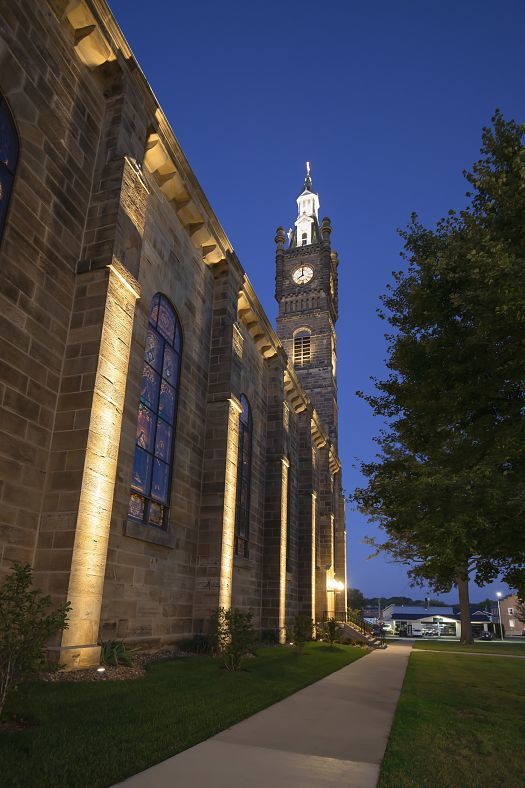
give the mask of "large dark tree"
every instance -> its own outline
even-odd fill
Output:
[[[524,126],[506,120],[497,111],[491,127],[483,129],[481,158],[465,176],[471,185],[467,207],[459,213],[452,211],[432,229],[424,228],[415,215],[403,233],[406,270],[394,274],[394,283],[382,299],[384,308],[380,313],[393,329],[388,336],[388,378],[375,382],[376,392],[365,397],[377,415],[385,419],[386,426],[377,439],[381,451],[375,461],[361,466],[368,483],[353,494],[359,508],[384,529],[387,539],[379,548],[410,565],[413,582],[428,583],[438,592],[448,592],[454,583],[458,587],[462,618],[462,641],[471,641],[467,580],[472,576],[481,586],[500,575],[512,586],[523,587],[525,574],[525,173]]]
[[[359,589],[351,588],[347,588],[347,604],[348,608],[355,610],[362,610],[364,606],[365,600],[363,593]]]

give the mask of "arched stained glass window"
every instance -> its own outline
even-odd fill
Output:
[[[137,424],[135,453],[132,473],[129,517],[145,524],[161,528],[167,528],[173,457],[173,450],[178,399],[182,344],[181,327],[174,308],[164,295],[157,293],[153,298],[149,318]]]
[[[242,410],[239,417],[238,458],[235,527],[235,551],[237,555],[248,557],[249,551],[249,521],[252,453],[252,431],[253,427],[251,409],[247,399],[243,394],[240,399]]]
[[[11,112],[4,98],[0,94],[0,241],[3,232],[17,164],[19,148],[19,139]]]

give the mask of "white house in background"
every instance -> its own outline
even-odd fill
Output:
[[[455,637],[461,637],[461,627],[459,611],[452,607],[431,607],[431,608],[390,605],[383,610],[383,620],[393,633],[410,637],[436,636]],[[484,631],[493,629],[493,618],[491,614],[485,611],[471,611],[471,619],[474,635],[478,636]]]

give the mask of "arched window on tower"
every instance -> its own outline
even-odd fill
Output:
[[[307,233],[305,232],[303,232],[301,237],[302,241],[302,245],[307,245]]]
[[[164,295],[157,293],[153,298],[149,317],[137,423],[135,452],[132,475],[129,508],[129,517],[144,524],[167,529],[173,460],[173,453],[179,386],[182,346],[182,335],[180,323],[173,307]]]
[[[235,526],[235,554],[248,558],[249,553],[249,525],[250,503],[251,472],[252,454],[252,437],[253,423],[250,405],[245,395],[241,395],[240,401],[242,408],[239,418],[238,457],[236,503]]]
[[[310,362],[311,358],[311,333],[309,329],[301,329],[294,335],[293,356],[294,366],[304,366]]]
[[[0,241],[2,236],[14,180],[19,150],[19,140],[12,114],[5,99],[0,95]]]

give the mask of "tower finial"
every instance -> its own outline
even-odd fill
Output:
[[[309,191],[313,191],[312,181],[310,173],[310,163],[308,160],[306,163],[306,175],[304,183],[304,188]]]

